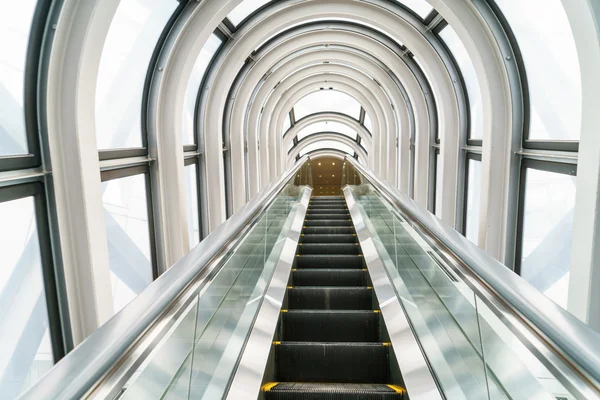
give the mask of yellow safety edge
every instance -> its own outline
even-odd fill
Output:
[[[405,389],[396,385],[390,384],[385,385],[387,386],[393,390],[397,393],[405,393],[406,391]]]
[[[261,387],[261,391],[268,391],[280,383],[278,382],[270,382],[265,384]]]

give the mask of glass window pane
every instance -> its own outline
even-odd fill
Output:
[[[428,16],[428,14],[434,9],[424,0],[395,0],[399,3],[403,4],[414,11],[417,14],[424,19]]]
[[[336,141],[330,140],[324,140],[314,143],[310,144],[300,151],[300,157],[312,151],[320,149],[334,149],[339,150],[348,154],[354,154],[354,150],[349,146],[345,144]]]
[[[21,393],[31,387],[54,363],[49,334],[49,325],[43,279],[37,228],[35,217],[35,208],[33,196],[21,199],[0,203],[0,254],[2,254],[2,264],[0,270],[0,335],[2,342],[0,356],[0,393],[3,398],[16,398]]]
[[[334,132],[342,134],[356,140],[357,136],[357,132],[352,128],[345,124],[333,121],[321,121],[307,126],[301,130],[298,134],[298,140],[301,140],[308,136],[318,133],[325,132]]]
[[[26,54],[28,46],[30,28],[37,1],[33,0],[21,0],[16,2],[6,1],[0,2],[0,52],[0,156],[23,154],[28,154],[23,106],[24,102],[24,77]]]
[[[516,37],[525,65],[529,90],[531,109],[529,138],[537,140],[579,140],[581,124],[581,77],[577,51],[569,22],[560,0],[496,0]]]
[[[214,34],[211,35],[203,47],[199,56],[194,64],[190,78],[187,84],[184,102],[183,131],[183,144],[195,144],[194,121],[194,117],[197,100],[201,84],[205,74],[206,70],[212,59],[222,43],[222,40]]]
[[[369,113],[365,113],[364,125],[367,130],[371,133],[372,133],[372,121],[368,114]]]
[[[149,63],[157,41],[166,23],[179,3],[173,0],[121,0],[109,29],[100,60],[96,90],[96,126],[97,144],[99,149],[110,149],[142,147],[141,116],[143,90]]]
[[[269,3],[272,0],[244,0],[229,13],[227,17],[231,21],[234,26],[237,26],[241,22],[248,16],[265,4]]]
[[[471,241],[476,244],[478,244],[478,238],[480,210],[481,180],[481,162],[473,159],[468,159],[468,176],[467,187],[468,191],[467,195],[467,199],[465,236]]]
[[[571,250],[571,241],[576,189],[576,177],[568,175],[529,168],[526,170],[522,243],[521,275],[526,280],[562,307],[566,308],[569,282],[569,270]]]
[[[184,169],[186,186],[186,200],[188,220],[188,230],[190,245],[190,249],[200,242],[199,225],[199,214],[198,191],[197,168],[197,164],[187,165]]]
[[[435,171],[435,215],[440,217],[441,213],[442,203],[441,188],[442,179],[441,178],[441,157],[439,152],[436,152],[435,157],[436,170]]]
[[[341,92],[333,90],[321,90],[307,95],[298,101],[294,107],[295,115],[297,121],[311,114],[322,112],[336,112],[346,114],[357,120],[359,119],[361,105],[353,97]]]
[[[286,133],[287,131],[291,126],[291,122],[288,114],[288,117],[284,119],[284,123],[282,131],[282,135]]]
[[[482,139],[483,123],[482,114],[483,108],[480,88],[473,63],[467,52],[462,42],[454,30],[449,25],[440,32],[440,36],[451,51],[459,67],[465,83],[470,109],[470,126],[469,137],[475,139]]]
[[[153,281],[147,204],[146,177],[142,174],[109,181],[102,183],[104,212],[112,283],[113,301],[115,313],[119,311]]]

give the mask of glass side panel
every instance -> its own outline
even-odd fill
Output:
[[[195,144],[194,119],[196,105],[199,94],[200,86],[204,77],[207,68],[215,54],[223,42],[218,36],[212,33],[203,47],[200,54],[193,67],[191,75],[186,87],[184,102],[183,129],[182,128],[183,140],[183,144]]]
[[[244,0],[230,12],[227,16],[233,25],[236,26],[252,13],[264,5],[270,2],[272,0]]]
[[[334,90],[322,90],[308,94],[297,102],[294,107],[295,115],[297,121],[311,114],[323,112],[334,112],[346,114],[357,120],[359,119],[361,106],[357,100],[347,94]]]
[[[146,183],[146,178],[143,174],[107,181],[102,184],[103,193],[104,217],[106,228],[112,287],[114,311],[118,312],[153,281],[150,245],[150,235],[148,219]]]
[[[478,239],[480,212],[481,180],[481,161],[473,159],[468,159],[468,168],[466,210],[465,236],[473,243],[478,244]]]
[[[435,242],[422,235],[419,226],[404,217],[368,183],[351,187],[352,196],[358,201],[359,210],[385,268],[423,352],[447,399],[522,399],[563,398],[569,400],[576,399],[513,332],[497,315],[502,315],[508,311],[503,308],[495,312],[462,279],[446,256],[433,246]]]
[[[516,37],[525,64],[531,107],[529,139],[538,140],[579,140],[581,125],[581,107],[582,101],[580,69],[576,47],[571,27],[560,0],[496,0]]]
[[[150,60],[163,29],[178,4],[176,0],[122,0],[119,4],[109,29],[100,60],[96,90],[96,136],[98,149],[134,148],[143,146],[141,126],[142,112],[142,97]]]
[[[318,133],[325,132],[333,132],[342,134],[356,140],[357,136],[357,131],[345,124],[333,121],[321,121],[307,126],[300,131],[297,136],[299,141],[308,136]]]
[[[321,149],[335,149],[346,153],[351,155],[354,154],[354,150],[349,146],[343,143],[331,140],[322,140],[308,145],[301,150],[299,154],[301,157],[306,154],[313,151]]]
[[[403,4],[412,10],[422,18],[425,19],[428,15],[433,9],[425,0],[394,0],[397,2]]]
[[[50,341],[49,326],[38,235],[35,216],[34,197],[27,197],[16,200],[0,203],[0,252],[2,256],[2,263],[0,269],[0,339],[0,397],[10,399],[17,398],[19,394],[30,388],[54,363]]]
[[[254,319],[262,303],[295,215],[295,207],[299,202],[304,189],[290,182],[240,240],[235,249],[222,261],[222,265],[193,298],[167,334],[154,348],[143,364],[125,386],[121,399],[170,399],[193,398],[215,399],[224,398],[230,377],[235,373],[237,361],[242,352],[244,344],[252,328]]]
[[[473,63],[466,49],[456,33],[449,24],[439,34],[452,53],[460,69],[466,87],[469,104],[469,114],[470,123],[469,138],[476,139],[482,139],[483,125],[483,120],[482,116],[483,108],[480,87]]]
[[[190,249],[192,248],[200,242],[199,219],[198,185],[199,183],[197,177],[197,164],[192,164],[184,167],[186,197],[186,201],[188,220],[188,232],[190,245]]]
[[[372,133],[373,126],[372,125],[372,121],[368,113],[365,113],[364,125],[367,130]]]
[[[36,0],[22,0],[17,2],[5,1],[0,2],[0,52],[0,156],[27,154],[28,149],[24,116],[24,97],[25,65],[31,24],[37,2]]]
[[[569,272],[576,188],[576,177],[568,175],[527,168],[526,173],[522,241],[521,276],[555,302],[566,309],[567,303],[569,280]]]

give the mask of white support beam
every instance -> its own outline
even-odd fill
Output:
[[[577,187],[572,244],[568,303],[567,307],[569,311],[596,331],[600,333],[600,138],[597,133],[600,122],[600,96],[600,76],[597,69],[600,64],[600,5],[597,1],[579,0],[563,0],[562,2],[573,31],[578,54],[582,80],[582,123],[577,174]]]

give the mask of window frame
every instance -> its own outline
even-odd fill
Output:
[[[198,215],[199,237],[201,242],[204,238],[202,224],[203,219],[202,216],[202,196],[201,198],[202,191],[200,185],[200,162],[199,157],[195,155],[191,155],[184,159],[184,169],[192,165],[195,165],[196,177],[197,206],[198,210]]]
[[[469,161],[472,160],[482,162],[482,154],[475,152],[468,151],[465,156],[464,179],[465,184],[464,185],[463,202],[462,206],[463,210],[462,221],[461,234],[466,237],[467,222],[468,216],[467,209],[468,211],[468,204],[469,182]]]

